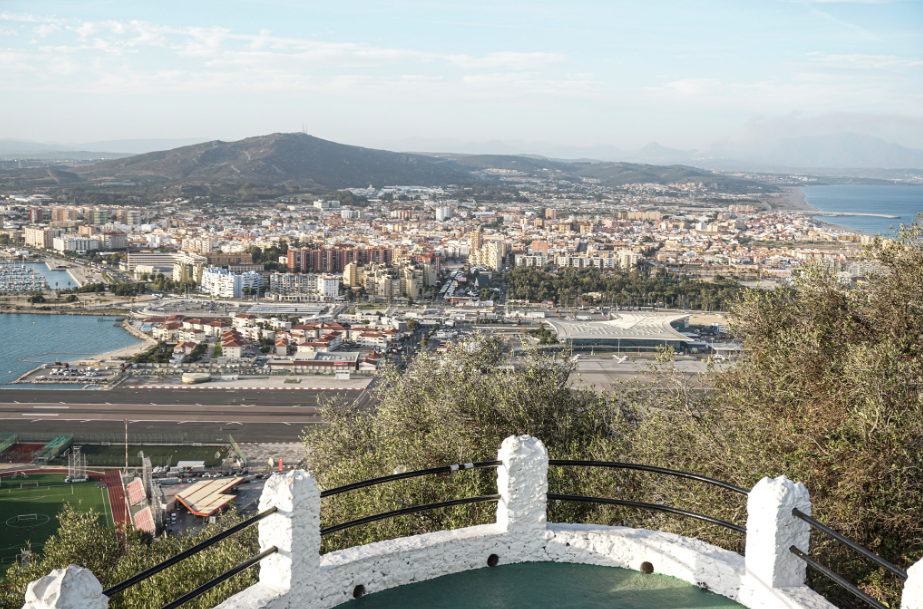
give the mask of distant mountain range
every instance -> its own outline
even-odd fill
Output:
[[[138,181],[175,181],[213,183],[244,182],[263,184],[294,184],[332,188],[398,184],[446,184],[471,177],[434,157],[384,151],[340,144],[300,133],[277,134],[247,138],[234,142],[214,141],[107,161],[74,170],[82,179],[132,179]]]
[[[680,164],[722,171],[780,172],[801,171],[823,174],[836,174],[837,169],[875,169],[884,170],[907,169],[923,169],[923,150],[908,148],[871,136],[845,132],[836,134],[783,139],[759,143],[717,143],[699,150],[685,150],[669,148],[653,142],[637,150],[626,150],[606,145],[579,147],[559,146],[547,143],[491,140],[480,144],[449,139],[424,140],[419,138],[403,140],[399,147],[410,155],[442,153],[472,155],[497,155],[539,158],[571,163],[592,162],[621,162],[660,165]],[[189,146],[208,142],[199,138],[180,139],[132,139],[63,144],[63,143],[0,139],[0,159],[24,158],[54,160],[80,160],[113,159]]]
[[[515,170],[521,175],[579,182],[588,177],[606,185],[646,182],[660,183],[691,182],[742,190],[767,187],[757,182],[726,176],[710,170],[686,166],[598,162],[564,162],[533,156],[399,153],[340,144],[300,133],[279,133],[231,142],[215,141],[70,167],[19,169],[0,172],[0,185],[25,190],[48,188],[113,189],[184,194],[205,194],[258,193],[263,198],[275,191],[289,192],[312,188],[337,189],[352,187],[399,185],[438,186],[496,180],[499,176],[483,170],[492,169]],[[661,154],[660,150],[652,149],[650,154]]]
[[[428,142],[421,140],[410,140],[405,142],[418,152],[454,152],[468,154],[498,154],[534,156],[562,161],[621,162],[656,164],[683,164],[726,171],[750,171],[785,172],[793,170],[866,169],[923,169],[923,150],[908,148],[871,136],[852,133],[782,139],[762,143],[740,144],[718,143],[700,150],[684,150],[668,148],[654,142],[636,150],[623,150],[612,146],[564,147],[540,143],[490,141],[482,144],[435,140]]]
[[[203,142],[205,138],[187,138],[183,139],[136,139],[73,143],[40,142],[10,139],[0,139],[0,158],[63,159],[88,160],[102,158],[115,158],[168,149]]]

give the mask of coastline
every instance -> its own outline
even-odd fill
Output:
[[[788,187],[784,189],[786,193],[786,197],[783,205],[776,208],[779,211],[794,211],[803,212],[822,211],[817,208],[810,205],[806,202],[806,197],[803,191],[797,187]]]
[[[141,341],[134,345],[94,355],[89,358],[81,358],[84,359],[94,359],[98,361],[103,361],[110,360],[122,357],[131,357],[147,350],[152,346],[157,344],[154,339],[137,330],[131,326],[129,320],[125,319],[119,326],[125,331]]]
[[[149,349],[158,342],[130,325],[130,320],[126,318],[119,325],[123,330],[140,341],[136,344],[117,349],[95,354],[82,354],[74,359],[62,360],[70,362],[92,360],[103,362],[120,358],[130,358]],[[20,375],[16,380],[3,383],[0,386],[8,385],[29,384],[34,383],[28,378],[43,368],[44,363]],[[61,312],[44,312],[44,314],[69,314]],[[85,384],[85,380],[76,384]],[[68,381],[54,381],[65,383]]]
[[[813,216],[811,212],[819,212],[824,211],[807,203],[805,193],[798,187],[785,187],[786,195],[782,205],[775,207],[775,211],[783,211],[800,213],[809,217],[820,226],[830,229],[863,235],[876,236],[876,234],[861,230],[829,222],[821,219],[823,217]]]

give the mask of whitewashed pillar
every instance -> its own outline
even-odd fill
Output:
[[[913,565],[907,570],[908,578],[904,584],[901,601],[901,609],[923,609],[923,559]]]
[[[745,573],[742,583],[739,601],[749,607],[788,607],[788,596],[781,590],[804,586],[807,564],[789,550],[792,545],[808,554],[811,526],[791,514],[795,507],[807,515],[811,515],[811,505],[808,491],[801,482],[795,483],[783,475],[777,478],[762,478],[748,494],[747,509]]]
[[[518,560],[529,560],[532,555],[538,555],[544,542],[546,528],[548,451],[541,441],[531,436],[510,436],[503,441],[497,458],[503,463],[498,469],[498,491],[501,496],[497,507],[497,523],[510,537]],[[513,562],[513,556],[499,556],[501,563]]]
[[[106,609],[108,605],[108,598],[102,592],[102,586],[93,574],[87,569],[74,565],[70,565],[65,569],[56,569],[47,575],[30,583],[27,587],[23,609]]]
[[[259,539],[261,552],[273,546],[279,548],[277,552],[260,561],[260,584],[292,597],[296,593],[302,606],[310,606],[314,598],[320,571],[320,492],[315,479],[311,473],[301,470],[292,470],[284,474],[275,474],[267,480],[259,504],[260,512],[276,506],[278,511],[259,522]]]

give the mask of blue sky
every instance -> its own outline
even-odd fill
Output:
[[[300,130],[345,143],[399,149],[422,147],[424,142],[504,140],[570,146],[607,145],[633,149],[652,141],[674,148],[704,148],[716,141],[766,139],[847,131],[867,133],[923,149],[923,2],[754,1],[536,2],[329,2],[210,0],[132,2],[103,0],[83,2],[1,0],[0,5],[0,69],[4,117],[0,138],[68,142],[137,138],[239,138],[271,132]]]

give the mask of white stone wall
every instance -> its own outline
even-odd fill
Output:
[[[805,487],[784,477],[761,480],[748,495],[746,558],[704,542],[669,533],[599,525],[546,523],[548,453],[541,441],[528,436],[506,438],[499,452],[497,523],[415,536],[354,547],[320,556],[320,493],[314,477],[308,472],[294,471],[273,476],[267,483],[260,503],[260,511],[276,506],[278,512],[261,521],[259,535],[261,551],[276,545],[279,551],[261,562],[259,583],[219,605],[219,609],[327,609],[351,600],[358,585],[368,594],[453,573],[487,567],[492,554],[500,564],[540,561],[587,564],[639,570],[645,561],[651,564],[655,573],[672,576],[737,601],[749,608],[827,609],[833,606],[804,585],[804,564],[788,550],[793,545],[807,552],[809,539],[808,525],[790,514],[795,507],[810,515],[810,501]],[[25,609],[63,608],[102,609],[108,605],[95,578],[86,570],[73,566],[31,583]],[[913,566],[905,590],[902,609],[923,609],[923,566]]]

